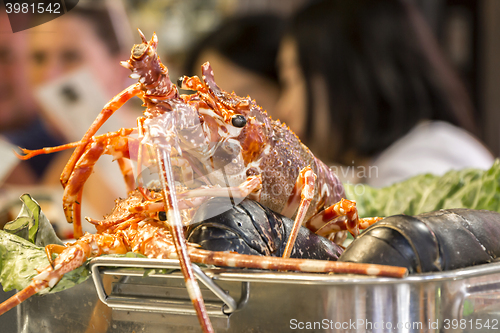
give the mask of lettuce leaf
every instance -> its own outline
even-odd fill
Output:
[[[347,198],[356,200],[360,217],[379,216],[387,216],[399,214],[416,215],[422,213],[440,209],[459,208],[484,209],[500,212],[500,160],[496,160],[490,170],[466,169],[449,172],[442,176],[428,174],[418,175],[401,182],[382,188],[375,188],[361,184],[344,184]]]
[[[5,291],[16,289],[21,290],[28,286],[34,276],[38,275],[37,268],[42,269],[48,266],[49,262],[47,258],[43,247],[39,247],[20,237],[1,230],[0,231],[0,281]],[[83,266],[66,274],[56,286],[41,291],[40,294],[61,291],[69,288],[86,280],[91,274],[84,264]]]
[[[16,289],[23,289],[30,283],[32,278],[39,273],[34,268],[43,268],[50,265],[43,248],[39,247],[20,237],[0,230],[0,281],[5,291]]]
[[[57,236],[52,226],[42,211],[38,203],[28,194],[24,194],[19,198],[23,203],[21,210],[17,217],[14,221],[9,222],[4,226],[4,230],[8,232],[19,236],[24,239],[29,241],[35,245],[44,247],[49,244],[54,244],[63,245],[63,243]]]
[[[8,223],[4,227],[4,231],[0,230],[0,282],[5,291],[16,289],[24,289],[38,273],[36,269],[42,269],[46,267],[50,264],[45,253],[44,247],[49,244],[56,244],[63,245],[63,243],[57,236],[52,226],[41,210],[39,204],[28,194],[23,194],[20,198],[23,203],[21,210],[16,219]],[[77,269],[64,275],[60,282],[52,288],[48,288],[40,292],[41,294],[51,292],[55,292],[64,290],[84,281],[90,276],[89,270],[83,265]]]

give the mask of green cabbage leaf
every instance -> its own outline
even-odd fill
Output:
[[[355,200],[360,217],[378,216],[382,217],[400,214],[415,215],[426,212],[442,209],[459,208],[482,209],[500,212],[500,160],[496,160],[489,170],[467,169],[448,172],[442,176],[427,174],[418,175],[401,182],[382,188],[375,188],[361,184],[344,184],[347,198]]]

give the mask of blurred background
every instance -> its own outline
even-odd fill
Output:
[[[58,178],[72,150],[21,161],[12,152],[17,146],[34,149],[78,141],[106,102],[135,81],[127,77],[130,71],[119,66],[119,61],[128,59],[132,45],[141,41],[136,29],[140,28],[148,39],[156,31],[159,39],[159,54],[173,81],[182,74],[195,75],[204,61],[211,60],[217,82],[223,89],[252,97],[276,119],[284,120],[315,153],[337,169],[343,180],[383,186],[420,172],[442,173],[450,169],[470,166],[487,168],[500,153],[500,22],[500,2],[495,0],[318,1],[302,0],[112,0],[100,1],[80,0],[77,6],[66,15],[36,27],[13,34],[3,7],[0,16],[0,174],[0,224],[15,217],[19,207],[12,207],[21,193],[28,192],[45,205],[44,210],[52,221],[64,220],[60,206],[62,191]],[[111,209],[115,198],[125,193],[118,167],[104,156],[87,184],[83,214],[99,218]],[[135,126],[135,120],[144,111],[137,97],[117,112],[99,133]],[[401,172],[399,178],[384,178],[387,173],[395,174],[390,166],[400,159],[416,164],[408,155],[418,161],[428,162],[424,168]],[[443,142],[442,151],[454,151],[447,161],[435,161],[444,155],[438,149],[430,155],[421,151],[435,145],[434,135]],[[360,169],[378,166],[377,175],[360,174]],[[71,238],[71,229],[61,223],[60,235]]]

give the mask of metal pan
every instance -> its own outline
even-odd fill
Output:
[[[414,275],[403,279],[377,278],[351,275],[313,274],[215,268],[195,268],[213,325],[218,332],[482,332],[500,331],[500,262],[453,271]],[[179,267],[176,260],[100,257],[92,260],[90,264],[94,279],[64,292],[31,298],[18,307],[18,332],[69,332],[99,332],[199,332],[200,328],[185,289],[182,275],[174,269]]]

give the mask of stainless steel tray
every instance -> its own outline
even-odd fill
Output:
[[[500,331],[500,262],[450,272],[414,275],[403,279],[379,278],[350,275],[303,274],[299,273],[195,267],[212,322],[217,332],[491,332]],[[50,295],[33,297],[18,307],[18,332],[199,332],[200,328],[185,290],[182,276],[178,271],[172,272],[178,265],[175,260],[152,260],[133,258],[101,258],[91,260],[93,279],[66,291]]]

